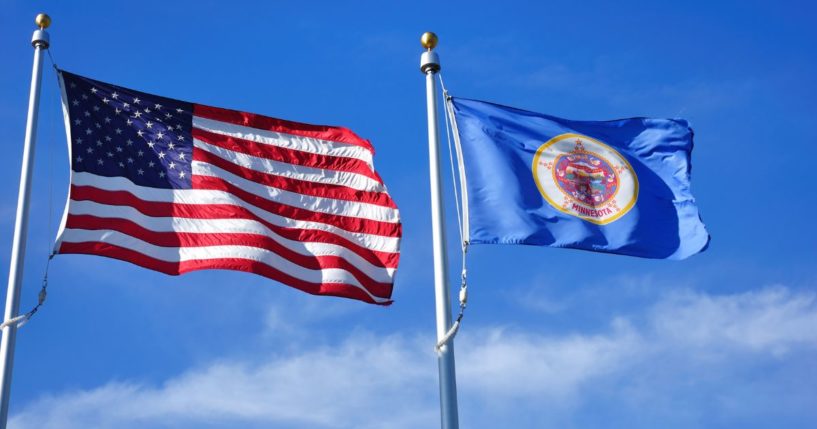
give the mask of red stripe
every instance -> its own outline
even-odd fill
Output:
[[[267,144],[258,143],[253,141],[215,133],[197,128],[192,128],[192,137],[208,144],[249,155],[291,164],[305,166],[314,168],[348,172],[363,175],[382,183],[382,179],[371,167],[367,162],[357,158],[319,154]]]
[[[349,231],[392,237],[399,237],[401,233],[401,224],[354,217],[312,211],[275,202],[246,191],[237,186],[217,177],[192,175],[192,189],[209,190],[217,190],[227,192],[248,203],[269,212],[293,219],[325,223]]]
[[[209,119],[260,129],[319,139],[350,144],[362,147],[374,154],[374,148],[368,140],[363,139],[347,128],[343,127],[314,125],[278,119],[256,114],[196,104],[193,104],[193,115]]]
[[[111,230],[120,232],[157,246],[178,248],[183,247],[225,246],[230,245],[254,247],[267,250],[307,269],[318,270],[330,268],[341,269],[349,272],[368,290],[375,296],[389,298],[391,291],[392,283],[383,283],[375,281],[348,260],[336,255],[306,255],[293,251],[269,237],[257,234],[243,233],[200,233],[178,232],[158,232],[147,229],[130,220],[111,218],[105,218],[88,215],[69,215],[66,224],[66,228],[90,230]]]
[[[390,268],[397,268],[399,260],[399,253],[372,250],[337,234],[320,230],[284,227],[270,223],[243,207],[227,204],[190,204],[144,201],[126,191],[107,191],[88,186],[80,186],[72,185],[70,192],[71,200],[81,201],[86,200],[108,205],[129,206],[148,216],[157,217],[174,217],[196,219],[242,219],[256,221],[265,226],[275,233],[290,240],[297,241],[325,243],[342,246],[356,253],[366,260],[374,265]]]
[[[203,149],[194,148],[193,155],[193,160],[211,164],[245,179],[268,186],[305,195],[349,201],[366,203],[393,208],[397,208],[387,193],[357,190],[346,186],[331,184],[318,183],[265,173],[237,165]]]
[[[260,262],[237,258],[228,258],[186,261],[182,262],[169,262],[156,259],[132,250],[105,243],[95,242],[84,243],[61,243],[59,254],[87,254],[104,256],[125,261],[153,270],[172,275],[177,275],[192,271],[208,269],[227,269],[247,272],[261,275],[308,293],[316,295],[329,295],[355,299],[375,304],[388,305],[393,301],[382,303],[376,302],[357,286],[340,283],[312,283],[293,277]],[[389,290],[387,299],[392,295]]]

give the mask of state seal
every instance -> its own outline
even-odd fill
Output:
[[[540,146],[533,159],[532,172],[538,189],[548,203],[556,209],[562,212],[596,224],[607,224],[618,219],[629,211],[634,205],[638,197],[638,179],[632,167],[620,153],[610,146],[590,137],[572,133],[566,133],[555,137]]]

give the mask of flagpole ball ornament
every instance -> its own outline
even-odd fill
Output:
[[[438,41],[438,37],[435,33],[431,32],[425,32],[421,37],[421,43],[423,47],[429,50],[433,50],[437,45]]]
[[[421,37],[421,43],[423,47],[427,49],[427,51],[421,54],[421,70],[424,74],[428,74],[430,72],[438,72],[440,69],[439,56],[432,50],[437,46],[438,38],[436,34],[432,32],[426,32]]]
[[[32,37],[32,46],[47,49],[50,44],[50,39],[48,33],[44,30],[49,27],[51,23],[51,18],[47,14],[41,13],[35,17],[35,23],[40,29],[35,30]]]
[[[45,29],[49,27],[51,23],[51,19],[49,15],[43,13],[39,13],[35,18],[35,22],[37,26],[41,29]]]

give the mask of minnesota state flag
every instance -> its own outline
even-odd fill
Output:
[[[448,98],[448,110],[452,115],[461,150],[463,191],[466,204],[468,241],[472,244],[523,244],[570,248],[662,259],[683,259],[705,250],[710,239],[690,190],[691,153],[693,146],[693,131],[685,120],[637,118],[608,121],[572,121],[486,102],[459,98]]]

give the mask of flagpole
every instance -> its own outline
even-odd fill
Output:
[[[421,42],[426,51],[421,56],[421,70],[426,76],[429,153],[431,203],[435,296],[436,300],[436,326],[438,342],[443,340],[451,325],[451,317],[450,294],[447,275],[447,264],[444,216],[439,160],[439,144],[436,75],[440,68],[439,57],[433,50],[437,44],[438,38],[434,33],[428,32],[422,35]],[[458,414],[453,337],[438,349],[438,365],[440,389],[441,429],[458,429]]]
[[[34,58],[25,136],[16,216],[9,272],[9,277],[4,321],[8,321],[18,316],[21,291],[28,224],[29,204],[32,178],[31,173],[34,155],[37,127],[37,118],[39,103],[43,51],[49,47],[49,35],[45,30],[52,22],[47,14],[38,14],[34,21],[40,29],[35,30],[32,37],[32,44],[34,48]],[[3,327],[0,343],[0,410],[0,429],[5,429],[7,424],[15,344],[17,331],[17,325],[13,323]]]

